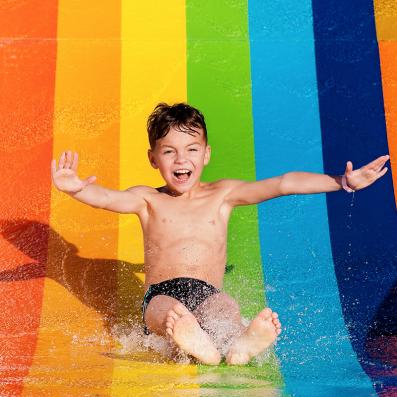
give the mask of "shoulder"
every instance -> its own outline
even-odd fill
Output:
[[[218,189],[227,193],[238,187],[242,186],[245,182],[241,180],[235,179],[221,179],[219,180],[211,183],[215,189]]]
[[[125,190],[132,192],[136,192],[147,193],[156,192],[156,189],[150,186],[144,185],[137,185],[128,188]]]
[[[143,185],[135,185],[137,186],[130,187],[125,190],[127,192],[140,197],[145,198],[154,194],[158,194],[158,191],[154,188],[149,186]]]
[[[233,192],[240,190],[240,188],[242,188],[245,183],[244,181],[236,179],[220,179],[209,184],[209,186],[221,196],[224,201],[229,201],[229,197],[233,194]]]

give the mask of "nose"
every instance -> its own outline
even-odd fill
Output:
[[[184,163],[186,159],[185,156],[184,152],[183,151],[179,151],[177,153],[176,152],[175,163],[180,164]]]

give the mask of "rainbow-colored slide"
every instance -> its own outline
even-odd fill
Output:
[[[0,396],[113,396],[257,396],[338,397],[397,396],[397,225],[396,208],[397,108],[397,6],[395,0],[287,0],[283,1],[245,0],[7,0],[0,3],[0,176],[2,182],[0,208],[1,253],[0,262]],[[163,182],[147,160],[146,118],[158,102],[176,103],[185,100],[205,113],[213,155],[204,175],[206,181],[221,178],[260,179],[294,170],[342,174],[348,159],[357,167],[387,152],[391,155],[390,173],[368,189],[351,195],[344,193],[284,197],[258,206],[237,208],[230,224],[226,290],[240,302],[244,316],[251,317],[266,303],[278,312],[285,328],[275,349],[264,359],[245,367],[209,366],[170,363],[148,348],[132,346],[128,333],[139,321],[144,279],[142,237],[137,218],[89,208],[52,188],[49,162],[67,148],[79,152],[81,177],[96,175],[100,184],[119,190],[138,184],[158,186]]]

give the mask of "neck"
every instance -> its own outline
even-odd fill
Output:
[[[193,186],[189,191],[181,193],[172,189],[173,188],[168,187],[167,185],[160,188],[159,191],[169,195],[170,196],[175,197],[179,197],[192,198],[196,194],[199,189],[200,191],[201,184],[200,182],[197,186]]]

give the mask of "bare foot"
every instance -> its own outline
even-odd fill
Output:
[[[213,343],[209,335],[202,329],[193,315],[186,307],[181,304],[177,304],[167,313],[166,326],[166,332],[183,351],[195,357],[205,364],[214,365],[218,365],[221,359],[220,354]]]
[[[260,353],[270,346],[281,332],[281,324],[276,313],[272,312],[270,308],[264,308],[252,321],[244,333],[234,341],[226,357],[226,363],[233,365],[246,365],[252,358]]]

